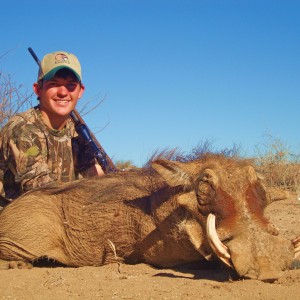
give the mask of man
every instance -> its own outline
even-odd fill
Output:
[[[60,51],[45,55],[40,64],[37,82],[32,85],[39,101],[39,105],[11,118],[0,133],[0,184],[1,196],[9,202],[25,192],[44,185],[54,181],[66,182],[75,180],[81,177],[104,175],[103,171],[83,141],[77,136],[73,123],[70,118],[70,114],[83,94],[84,90],[81,73],[81,66],[76,56],[70,53]]]

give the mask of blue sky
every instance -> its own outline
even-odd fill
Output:
[[[106,98],[97,110],[85,116],[86,122],[93,131],[106,127],[95,135],[113,160],[131,160],[138,165],[144,164],[155,150],[176,147],[183,151],[188,152],[202,141],[212,140],[216,148],[228,148],[237,143],[249,155],[253,155],[256,147],[263,143],[266,134],[282,141],[294,152],[299,153],[300,81],[300,1],[284,0],[197,0],[137,0],[33,1],[2,0],[0,14],[2,33],[0,55],[12,49],[0,62],[0,70],[12,74],[15,81],[22,84],[30,91],[37,74],[37,67],[27,50],[30,45],[40,57],[52,51],[63,50],[75,53],[81,62],[83,70],[83,81],[86,87],[84,99]]]

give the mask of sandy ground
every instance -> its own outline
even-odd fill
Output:
[[[208,297],[214,299],[300,299],[300,269],[296,269],[285,272],[284,276],[273,283],[266,283],[254,280],[246,280],[234,279],[222,265],[215,263],[215,264],[192,266],[174,269],[156,269],[144,264],[134,265],[123,265],[113,264],[101,267],[89,267],[73,268],[42,266],[27,270],[0,270],[0,299],[199,299]],[[272,203],[265,212],[287,238],[291,239],[300,234],[299,222],[300,210],[300,201],[294,196],[289,199]]]

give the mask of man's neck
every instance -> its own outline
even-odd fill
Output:
[[[43,121],[47,127],[51,128],[49,129],[62,130],[66,125],[67,121],[69,117],[70,116],[62,117],[51,117],[51,119],[50,119],[48,114],[47,114],[43,111],[41,111],[41,113]]]

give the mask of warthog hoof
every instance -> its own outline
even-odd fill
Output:
[[[28,262],[22,261],[7,261],[1,260],[0,263],[0,270],[15,269],[30,269],[32,268],[32,264]]]
[[[28,262],[20,261],[12,261],[7,265],[9,265],[9,269],[30,269],[32,268],[32,264]]]

